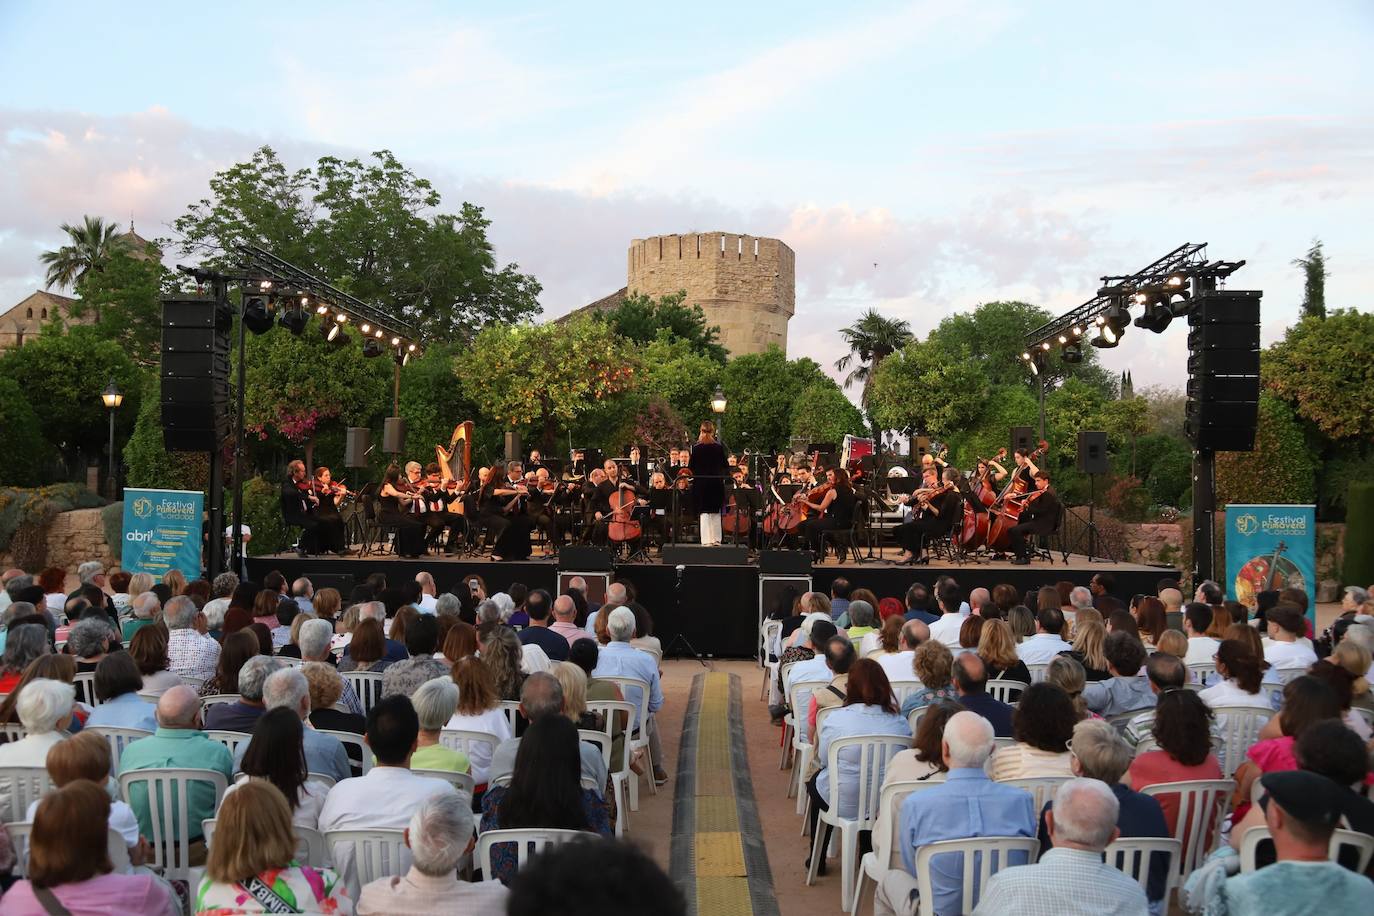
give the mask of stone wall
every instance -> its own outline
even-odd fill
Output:
[[[80,563],[97,559],[108,567],[115,563],[114,555],[106,541],[100,508],[74,510],[57,515],[48,529],[46,557],[40,566],[53,566],[74,571]],[[0,554],[0,568],[14,565],[9,554]]]
[[[633,240],[628,251],[627,290],[658,298],[686,289],[686,305],[701,305],[709,325],[720,326],[720,341],[732,355],[761,352],[773,343],[786,350],[788,321],[795,311],[795,253],[780,240],[719,232],[661,236]]]
[[[1126,554],[1122,559],[1129,562],[1180,564],[1184,563],[1182,546],[1183,540],[1181,526],[1177,523],[1142,523],[1122,525]]]

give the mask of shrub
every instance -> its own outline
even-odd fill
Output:
[[[105,505],[105,500],[79,484],[65,483],[34,489],[6,488],[0,491],[0,551],[9,551],[14,565],[28,569],[37,568],[45,565],[47,554],[47,534],[51,521],[62,512]]]
[[[1313,503],[1316,493],[1316,468],[1312,449],[1308,443],[1302,426],[1289,405],[1275,396],[1265,393],[1259,399],[1259,418],[1254,452],[1217,452],[1215,476],[1218,506],[1255,503],[1300,504]]]
[[[122,560],[122,553],[123,533],[122,529],[124,502],[120,500],[104,507],[101,512],[101,520],[106,542],[110,549],[116,562]]]
[[[19,384],[10,378],[0,377],[0,430],[4,430],[4,447],[0,449],[0,484],[15,486],[33,486],[42,482],[44,470],[52,451],[48,442],[43,438],[40,421]]]
[[[279,486],[258,475],[244,483],[244,523],[248,525],[252,533],[247,552],[254,556],[279,552],[294,542],[296,533],[294,529],[288,529],[282,518]],[[232,526],[232,515],[226,511],[226,526]]]
[[[1367,586],[1374,581],[1374,483],[1362,481],[1350,483],[1347,499],[1347,520],[1345,534],[1345,559],[1342,579],[1345,584]]]

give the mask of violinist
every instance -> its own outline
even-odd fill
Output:
[[[396,554],[408,558],[418,558],[424,550],[425,526],[412,507],[420,498],[407,481],[403,479],[401,469],[393,463],[386,469],[382,486],[379,495],[380,510],[377,517],[379,524],[396,529]]]
[[[517,460],[507,463],[505,470],[505,479],[498,481],[493,490],[498,510],[506,518],[507,526],[493,545],[492,560],[527,560],[532,552],[531,533],[535,525],[526,508],[530,492],[524,478],[522,463]]]
[[[661,471],[656,471],[649,475],[649,482],[647,499],[648,505],[648,513],[644,521],[644,533],[660,545],[666,540],[669,522],[668,515],[671,505],[671,491],[668,486],[666,475]]]
[[[293,460],[287,465],[288,477],[281,485],[281,511],[285,524],[302,528],[298,550],[302,556],[318,552],[318,540],[317,535],[319,524],[316,514],[319,500],[307,475],[304,462],[300,460]]]
[[[560,487],[553,481],[547,468],[541,465],[537,470],[527,472],[527,489],[530,495],[527,501],[527,511],[536,526],[545,532],[550,549],[555,550],[561,543],[561,533],[557,523],[556,512],[556,501]]]
[[[846,470],[842,468],[831,468],[826,471],[826,484],[822,485],[825,490],[817,503],[811,497],[804,500],[806,506],[818,513],[817,517],[807,519],[802,525],[802,535],[815,556],[815,562],[822,562],[824,558],[824,534],[828,531],[849,528],[853,523],[856,498]]]
[[[541,469],[545,467],[542,462],[542,456],[540,450],[531,450],[528,463],[525,468],[529,471],[537,473]]]
[[[945,536],[960,519],[963,498],[958,491],[959,472],[955,469],[946,467],[943,473],[944,487],[940,486],[940,480],[933,465],[923,470],[923,486],[902,501],[915,504],[910,518],[894,528],[894,536],[902,547],[898,562],[917,563],[924,562],[923,554],[925,542]]]
[[[452,479],[446,483],[442,481],[441,469],[437,463],[432,462],[424,468],[425,476],[418,490],[421,519],[429,530],[426,546],[433,546],[447,527],[448,533],[446,552],[449,557],[457,554],[466,529],[466,520],[464,516],[448,510],[449,502],[454,498],[459,482]]]
[[[1026,504],[1018,519],[1018,523],[1009,529],[1012,550],[1015,556],[1011,562],[1016,565],[1028,565],[1030,561],[1026,535],[1052,535],[1058,524],[1062,507],[1050,484],[1049,474],[1042,470],[1037,470],[1034,474],[1035,489],[1018,498],[1024,499]]]
[[[484,529],[484,546],[488,546],[503,534],[510,522],[500,511],[507,501],[495,495],[495,489],[499,480],[504,477],[504,468],[497,465],[489,467],[483,466],[478,469],[478,485],[468,497],[471,501],[467,511],[470,517],[475,517]]]
[[[333,483],[330,468],[321,466],[316,468],[314,474],[314,493],[318,500],[315,516],[318,523],[316,534],[318,547],[321,553],[332,552],[342,556],[349,552],[345,548],[346,537],[346,529],[338,507],[339,502],[349,491],[341,484]]]

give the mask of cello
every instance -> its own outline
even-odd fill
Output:
[[[1019,468],[1011,475],[1011,479],[993,505],[989,506],[989,514],[995,513],[996,517],[991,522],[987,538],[987,546],[998,551],[1003,551],[1010,546],[1010,529],[1016,524],[1028,500],[1020,498],[1027,495],[1028,486]],[[1032,461],[1046,454],[1048,443],[1041,439],[1036,450],[1027,457]]]
[[[987,543],[991,520],[987,511],[976,511],[972,500],[966,495],[963,511],[959,541],[964,550],[975,550]],[[996,503],[997,495],[987,478],[991,471],[990,460],[976,455],[976,466],[982,466],[982,472],[974,475],[973,483],[969,488],[969,492],[984,508]],[[1005,456],[1006,449],[1001,447],[991,460],[1000,462]]]
[[[637,503],[636,493],[630,487],[620,487],[608,498],[611,512],[607,530],[608,538],[616,543],[638,539],[642,534],[642,524],[632,518],[632,513]]]
[[[722,520],[722,532],[726,534],[739,535],[747,535],[750,529],[751,520],[748,506],[742,507],[738,504],[737,495],[745,487],[736,487],[731,489],[727,497]]]

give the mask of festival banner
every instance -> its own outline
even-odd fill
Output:
[[[204,493],[196,491],[126,488],[124,494],[122,568],[130,573],[148,573],[159,581],[172,569],[179,569],[189,580],[198,578],[202,571],[202,520]]]
[[[1314,505],[1230,505],[1225,508],[1227,529],[1225,540],[1227,582],[1223,584],[1236,600],[1253,609],[1259,591],[1292,587],[1304,589],[1308,596],[1308,616],[1315,626],[1316,584],[1315,555],[1316,526]]]

